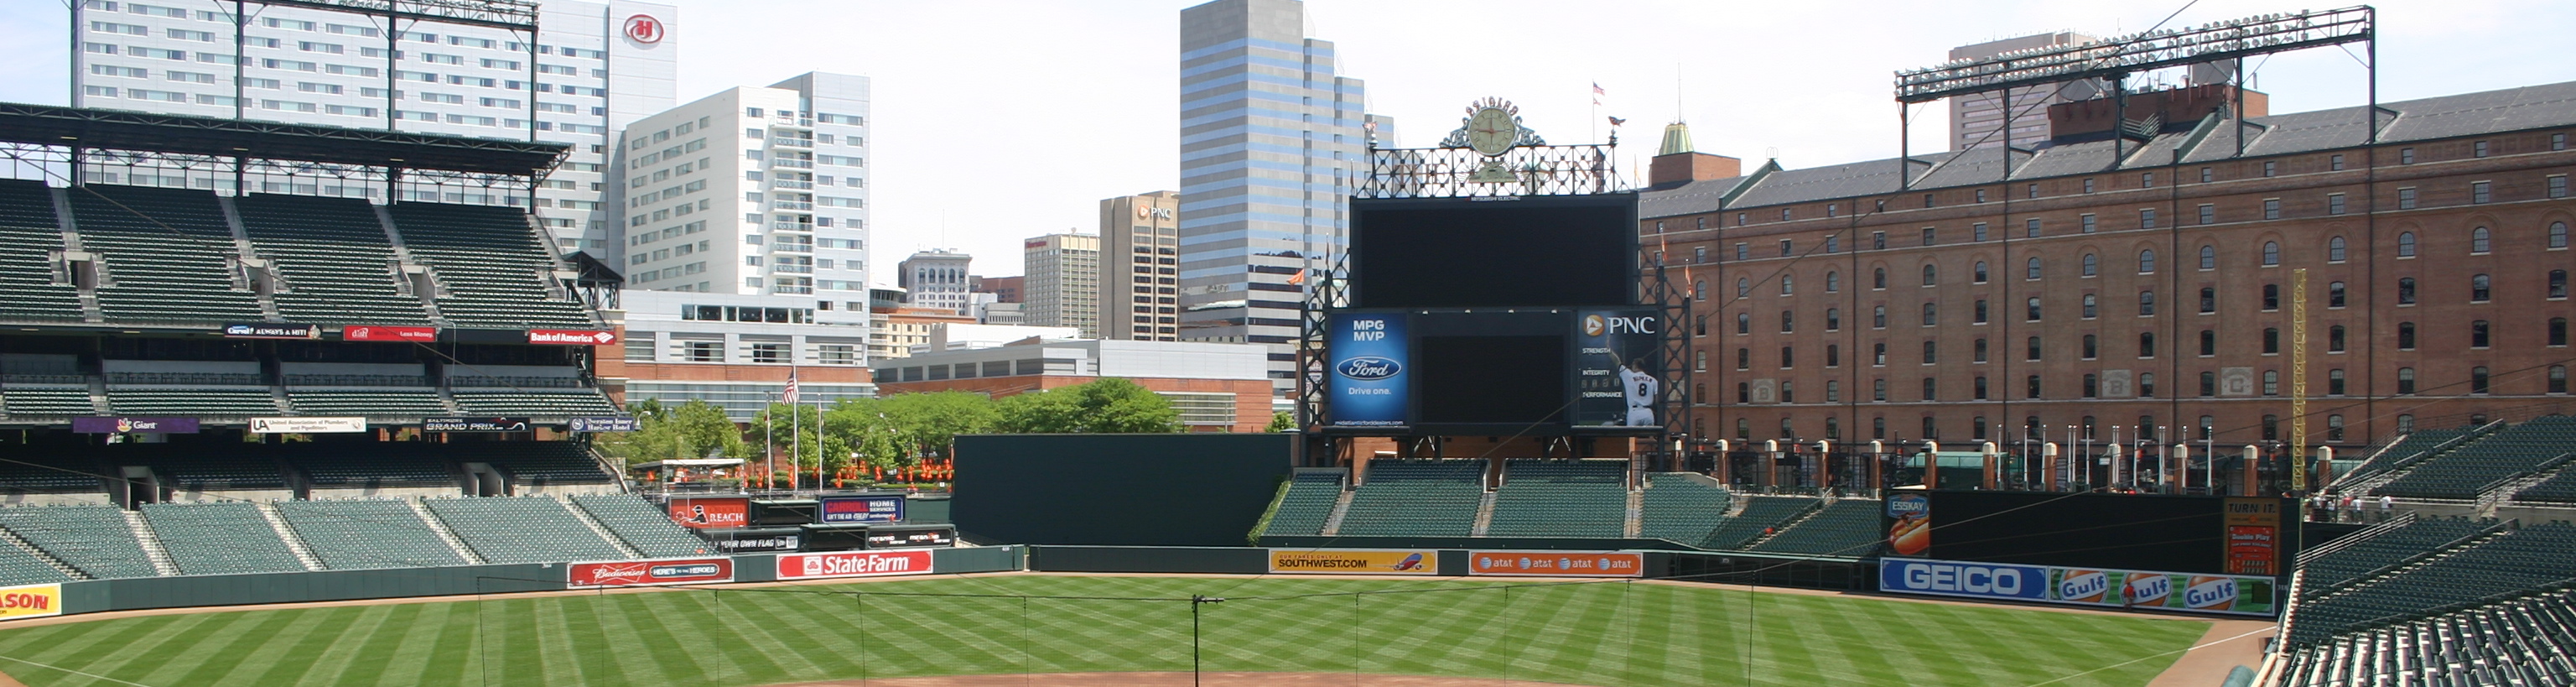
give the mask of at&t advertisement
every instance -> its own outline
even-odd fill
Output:
[[[1361,313],[1343,312],[1332,315],[1330,349],[1330,425],[1349,427],[1400,427],[1408,424],[1409,384],[1404,374],[1410,361],[1403,313]]]
[[[1584,311],[1578,314],[1574,339],[1574,402],[1570,421],[1576,426],[1661,427],[1656,414],[1663,389],[1661,352],[1662,321],[1654,309]]]

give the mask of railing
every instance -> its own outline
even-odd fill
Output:
[[[772,137],[770,140],[773,145],[779,146],[809,148],[813,147],[813,141],[809,139],[783,138]]]
[[[772,252],[786,252],[809,253],[813,250],[811,244],[798,244],[778,243],[771,246]]]
[[[782,201],[772,201],[772,208],[779,210],[794,210],[811,211],[813,207],[812,202]]]
[[[812,224],[793,222],[775,222],[772,226],[773,230],[784,231],[811,232],[815,229]]]
[[[774,291],[779,294],[812,294],[812,288],[804,286],[775,286]]]
[[[787,168],[811,169],[814,165],[812,161],[788,158],[779,158],[769,161],[772,166]]]
[[[779,264],[771,266],[771,271],[778,273],[796,273],[803,274],[812,272],[814,268],[806,265]]]
[[[813,189],[813,183],[806,181],[773,180],[770,185],[775,188],[794,189]]]

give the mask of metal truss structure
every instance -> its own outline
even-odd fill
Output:
[[[2142,71],[2372,40],[2374,8],[2360,7],[2263,15],[2182,29],[2163,29],[2091,43],[2042,47],[1985,58],[1958,61],[1929,68],[1896,72],[1896,99],[1902,103],[1920,103],[1950,97],[2026,86],[2100,78],[2113,79]]]
[[[507,29],[533,30],[537,25],[538,3],[526,0],[249,0],[255,4],[294,7],[394,17],[420,21],[493,27]]]
[[[1618,175],[1615,163],[1616,136],[1607,145],[1531,145],[1515,147],[1500,156],[1490,158],[1466,147],[1368,150],[1369,174],[1354,196],[1365,198],[1414,198],[1583,195],[1629,190]]]

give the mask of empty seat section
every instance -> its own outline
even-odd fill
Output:
[[[638,496],[627,494],[573,495],[572,501],[611,532],[647,557],[677,557],[704,554],[708,549],[706,541],[673,522],[665,511]]]
[[[2419,430],[2407,435],[2353,470],[2343,480],[2349,481],[2365,479],[2393,468],[2403,461],[2439,447],[2443,444],[2470,434],[2475,428],[2460,428]]]
[[[497,497],[487,498],[430,499],[425,502],[431,511],[476,553],[490,563],[528,563],[626,559],[625,555],[574,517],[565,504],[548,497]]]
[[[330,324],[426,325],[429,321],[421,299],[403,291],[395,253],[372,206],[360,199],[252,194],[236,199],[234,205],[256,254],[273,261],[287,288],[272,295],[280,316],[288,321]]]
[[[0,508],[0,524],[32,545],[59,560],[95,578],[153,577],[159,574],[148,561],[121,509],[110,506],[40,506]]]
[[[263,388],[190,388],[166,387],[112,387],[107,391],[110,409],[116,414],[215,417],[254,417],[282,415],[270,390]]]
[[[277,510],[312,554],[327,568],[337,570],[461,565],[466,564],[404,500],[350,500],[346,501],[288,501],[276,503]]]
[[[259,321],[265,318],[255,296],[233,278],[239,254],[216,197],[208,191],[89,184],[66,191],[83,248],[100,256],[107,276],[95,290],[100,310],[109,321],[214,323]]]
[[[2397,622],[2425,615],[2427,611],[2499,596],[2576,584],[2576,526],[2557,521],[2506,532],[2390,573],[2354,584],[2332,594],[2304,601],[2292,626],[2290,642],[2309,644],[2337,633],[2367,625]]]
[[[521,210],[503,207],[407,202],[388,206],[397,229],[414,259],[434,268],[442,292],[435,298],[442,317],[455,326],[503,328],[596,326],[596,321],[585,305],[556,296],[547,284],[556,263]]]
[[[290,461],[304,473],[309,484],[316,489],[334,489],[374,487],[458,487],[460,481],[446,460],[428,450],[399,444],[334,444],[304,452]]]
[[[2539,468],[2552,459],[2576,452],[2576,418],[2549,416],[2511,426],[2425,460],[2410,471],[2373,491],[2377,494],[2414,498],[2473,499],[2496,482]]]
[[[1773,529],[1818,506],[1822,502],[1817,498],[1781,496],[1754,496],[1746,499],[1746,505],[1740,513],[1721,522],[1700,544],[1703,549],[1738,550]]]
[[[616,415],[621,413],[600,391],[586,389],[531,389],[504,391],[491,390],[455,391],[450,393],[460,412],[470,415],[489,415],[553,417]]]
[[[1337,533],[1342,536],[1470,536],[1483,493],[1482,478],[1486,465],[1485,461],[1370,461],[1364,484],[1357,489]]]
[[[210,503],[202,504],[146,504],[141,510],[172,560],[184,575],[303,571],[305,568],[254,505],[247,503]]]
[[[289,403],[297,414],[313,416],[363,416],[373,418],[413,418],[446,416],[449,412],[439,398],[435,390],[427,388],[385,388],[381,389],[289,389]]]
[[[13,447],[8,461],[0,461],[0,491],[30,493],[105,493],[106,485],[102,477],[105,473],[97,462],[81,451]]]
[[[1827,506],[1817,513],[1752,547],[1752,551],[1826,556],[1860,557],[1874,555],[1885,531],[1881,529],[1884,502],[1876,500],[1844,499]]]
[[[96,414],[89,390],[86,386],[51,386],[29,387],[12,385],[0,390],[0,411],[12,416],[71,416]]]
[[[1487,530],[1487,536],[1618,538],[1624,535],[1626,515],[1625,461],[1514,460],[1507,461],[1504,484],[1497,490],[1493,514]]]
[[[118,464],[147,463],[162,480],[164,486],[175,486],[188,491],[211,490],[281,490],[289,488],[282,473],[273,461],[258,455],[198,455],[185,452],[161,452],[142,461],[115,461],[118,452],[110,451],[105,455]]]
[[[1647,475],[1648,487],[1641,496],[1641,536],[1689,544],[1701,542],[1725,519],[1727,510],[1731,507],[1732,495],[1728,490],[1703,482],[1691,475],[1683,473],[1661,473]]]
[[[0,585],[26,585],[65,582],[77,579],[33,554],[16,546],[0,546]]]
[[[1342,490],[1342,472],[1298,472],[1289,483],[1287,492],[1274,512],[1263,534],[1270,536],[1296,536],[1317,535],[1328,520]]]
[[[578,444],[570,442],[485,442],[468,444],[452,444],[459,460],[486,462],[506,472],[521,485],[568,484],[595,484],[616,482],[615,477],[604,469],[599,461]]]
[[[2423,519],[2401,527],[2382,531],[2301,562],[2300,567],[2306,574],[2303,587],[2310,595],[2338,587],[2372,572],[2416,558],[2429,555],[2493,527],[2493,523],[2456,519]]]
[[[75,322],[85,319],[76,288],[66,281],[58,281],[55,262],[65,246],[50,189],[38,180],[0,180],[0,321]]]

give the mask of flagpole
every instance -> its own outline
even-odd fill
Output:
[[[801,472],[801,406],[799,402],[801,395],[797,382],[797,369],[791,363],[791,375],[787,400],[791,411],[791,492],[794,491],[797,473]]]

